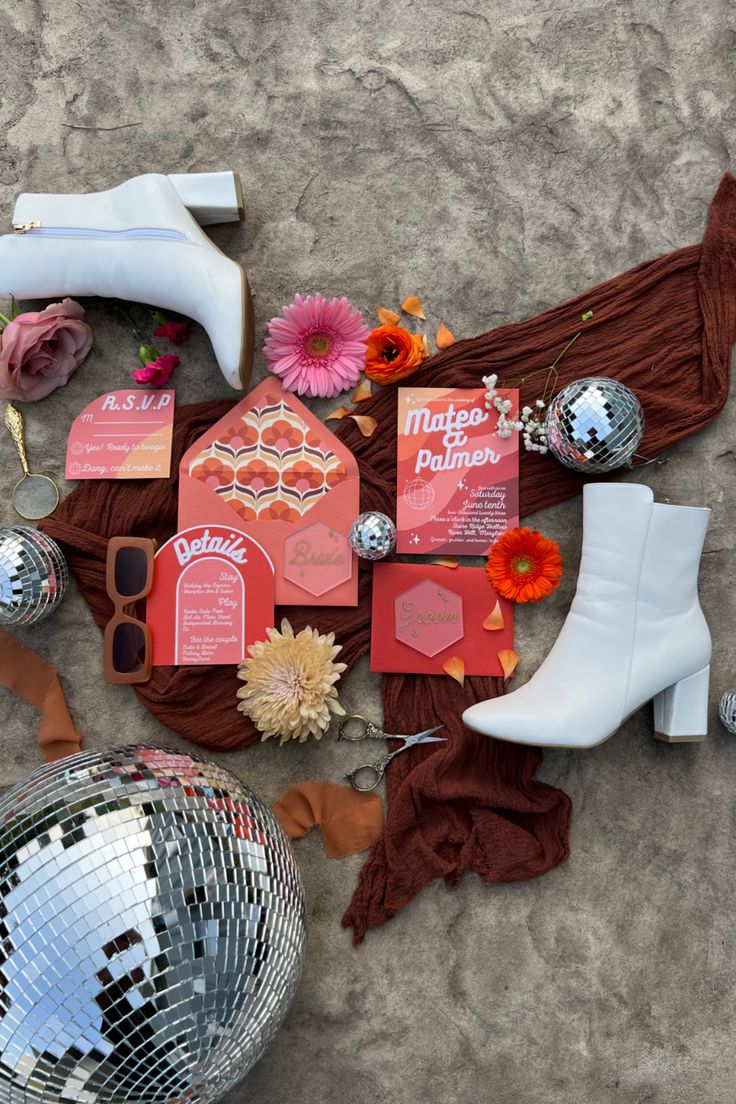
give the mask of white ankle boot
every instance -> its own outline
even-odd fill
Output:
[[[22,299],[97,295],[141,302],[180,313],[198,321],[206,329],[225,379],[235,388],[245,387],[250,376],[253,352],[253,315],[248,282],[241,266],[223,254],[202,231],[197,222],[233,221],[242,216],[242,197],[237,176],[228,172],[167,176],[147,173],[104,192],[74,195],[24,194],[17,199],[13,221],[13,233],[0,237],[0,293]]]
[[[600,744],[614,734],[626,718],[653,698],[655,736],[670,742],[700,741],[707,735],[708,695],[711,637],[698,600],[697,581],[699,563],[710,510],[655,504],[651,490],[646,486],[606,483],[584,487],[583,548],[576,594],[562,630],[550,653],[532,678],[515,692],[469,707],[462,716],[465,723],[476,731],[507,741],[538,746],[588,748]]]

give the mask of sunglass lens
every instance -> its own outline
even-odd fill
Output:
[[[146,659],[146,636],[142,626],[128,622],[122,622],[116,626],[113,638],[112,654],[113,658],[113,668],[119,674],[131,674],[142,669]]]
[[[124,547],[118,550],[115,561],[115,585],[118,594],[123,597],[135,596],[141,593],[145,587],[148,571],[148,563],[145,551],[138,547]]]

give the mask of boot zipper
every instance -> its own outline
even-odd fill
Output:
[[[35,236],[47,236],[101,239],[134,239],[143,238],[167,240],[188,240],[186,234],[177,230],[148,227],[112,230],[71,227],[53,227],[43,226],[40,220],[21,223],[14,223],[11,228],[13,233],[20,234],[33,231]]]

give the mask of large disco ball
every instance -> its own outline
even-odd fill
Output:
[[[545,430],[550,451],[562,464],[576,471],[587,473],[603,473],[611,471],[631,462],[643,435],[644,417],[639,400],[627,386],[616,380],[605,377],[587,377],[575,381],[562,389],[552,401],[546,415]]]
[[[116,751],[82,752],[40,769],[0,798],[0,1098],[4,1104],[199,1104],[216,1100],[258,1060],[286,1013],[300,975],[306,931],[303,889],[290,845],[269,808],[230,772],[195,755],[151,747],[128,747]]]

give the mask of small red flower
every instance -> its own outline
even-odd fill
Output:
[[[156,326],[153,330],[153,334],[158,337],[165,337],[168,341],[177,346],[185,342],[189,336],[189,328],[187,322],[171,321]]]
[[[132,377],[135,382],[141,384],[146,384],[154,388],[166,386],[174,370],[180,363],[180,358],[172,354],[164,354],[158,356],[155,360],[146,362],[145,366],[132,372]]]

